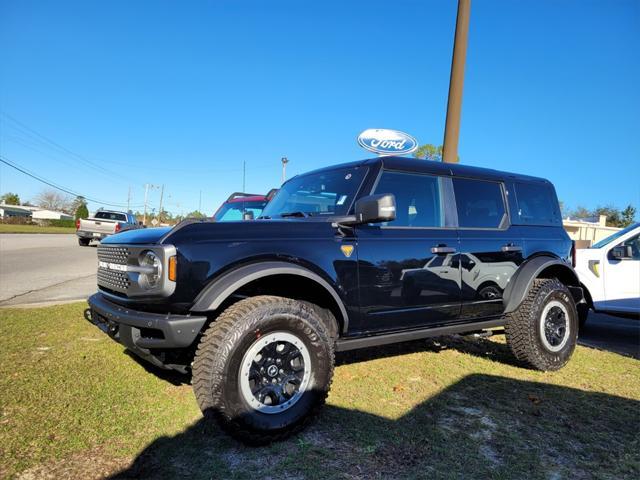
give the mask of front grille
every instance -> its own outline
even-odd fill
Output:
[[[97,252],[98,260],[102,262],[113,263],[115,264],[126,265],[130,253],[128,247],[114,246],[107,246],[99,245]]]
[[[130,281],[126,272],[122,272],[114,270],[111,270],[99,267],[97,273],[97,281],[98,285],[118,292],[126,292],[130,286]]]
[[[117,292],[126,293],[131,285],[127,272],[112,269],[99,266],[97,273],[97,282],[99,286]],[[99,262],[120,265],[127,265],[130,252],[129,248],[122,246],[115,246],[99,245],[97,252]]]

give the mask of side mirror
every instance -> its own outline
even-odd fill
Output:
[[[250,211],[245,211],[243,214],[243,220],[254,220],[254,215],[253,211],[252,211],[248,210]]]
[[[363,224],[368,223],[387,222],[395,220],[396,216],[396,209],[395,196],[392,194],[378,194],[364,197],[358,200],[355,205],[355,214],[357,223]]]
[[[619,245],[612,248],[609,253],[609,257],[614,260],[620,260],[629,259],[633,257],[632,247],[629,245]]]

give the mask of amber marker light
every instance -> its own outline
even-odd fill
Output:
[[[177,278],[177,256],[173,256],[169,258],[168,267],[168,279],[175,282]]]

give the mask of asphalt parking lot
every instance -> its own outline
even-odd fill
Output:
[[[96,247],[79,247],[75,234],[0,234],[0,306],[21,306],[35,304],[43,304],[85,299],[96,290]]]
[[[85,299],[96,290],[96,250],[94,244],[90,247],[79,247],[75,235],[57,234],[0,234],[0,307],[41,305]],[[579,342],[584,345],[630,356],[640,359],[640,320],[621,318],[592,312],[584,329],[580,334]]]

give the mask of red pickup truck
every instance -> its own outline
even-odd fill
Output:
[[[230,195],[226,201],[220,206],[213,216],[216,221],[231,221],[253,219],[261,215],[263,209],[279,189],[272,189],[265,195],[236,192]]]

